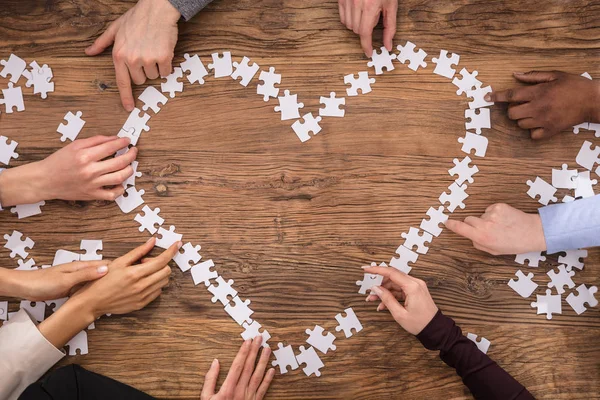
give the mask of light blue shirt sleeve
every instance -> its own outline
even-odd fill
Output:
[[[538,209],[541,218],[547,249],[547,254],[552,254],[561,251],[567,250],[600,246],[600,195],[573,201],[569,203],[555,204]]]

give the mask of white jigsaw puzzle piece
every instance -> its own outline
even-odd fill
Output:
[[[571,278],[575,275],[575,271],[567,271],[566,266],[564,265],[559,265],[557,273],[554,269],[547,272],[548,277],[552,280],[548,284],[548,288],[555,288],[559,294],[563,294],[565,290],[564,291],[564,286],[566,286],[570,289],[574,288],[575,284]]]
[[[458,141],[463,144],[461,150],[462,151],[467,154],[471,154],[472,150],[475,150],[475,155],[479,157],[485,157],[488,145],[488,139],[484,136],[480,135],[470,132],[466,132],[465,138],[459,136]]]
[[[476,134],[481,134],[483,129],[487,129],[491,128],[491,123],[490,108],[465,109],[465,118],[469,120],[465,122],[465,126],[466,130],[475,130]]]
[[[478,71],[469,72],[466,68],[462,68],[460,72],[461,78],[455,77],[452,81],[453,84],[458,87],[456,94],[459,95],[463,94],[481,87],[483,83],[477,79]]]
[[[477,339],[478,336],[472,333],[468,333],[467,336],[468,339],[475,343],[478,349],[486,355],[488,351],[491,344],[490,341],[483,337],[481,337],[478,342]]]
[[[538,202],[543,205],[547,205],[551,202],[557,202],[557,197],[555,196],[557,189],[555,188],[540,177],[536,177],[535,181],[528,180],[527,184],[530,188],[527,192],[528,196],[535,200],[536,196],[540,196]]]
[[[341,105],[345,105],[345,97],[336,98],[336,92],[330,92],[330,97],[320,97],[320,104],[324,104],[325,107],[319,109],[319,116],[340,117],[345,117],[345,109],[340,108]]]
[[[274,86],[281,83],[281,75],[275,73],[275,67],[270,67],[268,72],[266,71],[261,71],[259,75],[259,81],[263,81],[263,83],[257,85],[257,94],[262,95],[265,102],[269,100],[270,97],[277,98],[280,89]]]
[[[210,284],[210,280],[219,277],[218,273],[212,269],[214,266],[214,262],[210,259],[195,265],[191,269],[191,273],[194,285],[198,285],[202,281],[207,288]]]
[[[16,141],[10,140],[5,136],[0,136],[0,163],[8,166],[12,158],[18,158],[19,154],[15,152],[16,148],[18,144]]]
[[[319,124],[322,118],[320,116],[314,117],[312,113],[306,113],[302,118],[303,121],[297,120],[292,124],[292,128],[295,133],[298,137],[303,143],[307,141],[311,138],[310,133],[314,135],[318,134],[321,130],[321,126]]]
[[[281,343],[278,343],[278,349],[273,351],[273,355],[277,359],[272,362],[273,367],[279,366],[279,370],[282,375],[288,372],[288,367],[292,370],[296,370],[299,366],[294,353],[293,349],[291,345],[285,346]]]
[[[297,98],[297,94],[291,95],[289,90],[286,89],[284,92],[284,96],[278,96],[279,106],[274,107],[274,112],[281,112],[281,120],[297,119],[300,117],[299,110],[304,107],[304,103],[298,103]]]
[[[20,309],[24,309],[28,312],[30,316],[38,322],[44,321],[45,317],[45,312],[46,304],[42,301],[38,301],[34,302],[27,300],[22,300],[20,303]]]
[[[534,252],[530,252],[515,255],[515,262],[521,265],[525,265],[525,261],[528,261],[528,267],[539,267],[539,261],[546,261],[546,257],[542,255],[542,251]]]
[[[13,113],[13,108],[15,108],[17,112],[25,111],[23,96],[22,92],[21,87],[14,87],[13,83],[9,81],[7,89],[2,89],[3,97],[2,101],[0,99],[0,104],[5,104],[5,113]]]
[[[246,321],[241,325],[245,329],[241,335],[244,340],[250,340],[255,338],[258,336],[262,336],[262,347],[270,347],[267,341],[271,338],[270,334],[265,328],[261,334],[260,330],[262,326],[258,321],[254,320],[250,325]]]
[[[567,164],[563,164],[561,169],[552,169],[552,186],[558,189],[576,189],[576,183],[573,179],[578,176],[578,171],[575,169],[570,171]]]
[[[85,250],[85,253],[80,255],[80,261],[89,261],[102,260],[103,258],[102,254],[98,254],[98,251],[103,251],[103,244],[102,240],[81,240],[80,246],[80,250]]]
[[[363,281],[357,281],[355,285],[360,286],[358,293],[361,294],[367,294],[367,291],[370,291],[372,287],[381,285],[383,281],[383,276],[381,275],[368,273],[364,273]],[[382,262],[379,266],[382,267],[387,267],[387,264]],[[374,267],[378,266],[374,262],[369,266]]]
[[[241,77],[240,84],[246,88],[254,76],[255,76],[259,69],[259,65],[253,62],[252,65],[249,64],[250,60],[248,57],[244,56],[241,62],[233,62],[233,66],[236,69],[232,72],[231,77],[235,80]]]
[[[216,281],[216,286],[213,282],[208,288],[208,291],[213,294],[211,301],[213,304],[219,301],[225,306],[230,303],[229,296],[233,299],[237,296],[237,291],[232,286],[234,282],[231,278],[226,282],[222,276],[218,276],[215,281]]]
[[[508,283],[508,286],[518,293],[521,297],[526,298],[530,297],[537,288],[538,284],[533,281],[534,274],[530,272],[526,275],[519,269],[515,274],[518,280],[510,279]]]
[[[462,160],[454,159],[453,162],[455,166],[447,171],[452,176],[458,175],[454,182],[458,185],[461,185],[466,182],[472,183],[474,182],[473,175],[480,171],[476,165],[472,166],[468,165],[472,162],[471,157],[467,156]]]
[[[346,315],[345,317],[339,312],[335,317],[338,323],[335,329],[337,333],[338,332],[343,331],[346,338],[353,336],[353,329],[355,334],[356,333],[360,332],[363,328],[360,322],[352,308],[348,308],[343,311]]]
[[[412,42],[408,41],[404,46],[400,45],[397,46],[397,49],[400,53],[396,55],[396,59],[404,65],[408,60],[409,62],[408,68],[414,71],[417,71],[419,67],[426,68],[428,63],[424,61],[427,55],[427,54],[424,50],[420,49],[416,52],[416,46]]]
[[[29,254],[26,249],[33,249],[35,242],[28,237],[22,240],[23,235],[21,232],[14,230],[11,235],[6,234],[2,237],[8,242],[3,246],[11,251],[10,256],[11,258],[15,258],[17,255],[23,259],[27,258]]]
[[[52,266],[55,266],[64,264],[72,262],[79,261],[81,256],[80,254],[65,250],[61,249],[60,249],[56,251]]]
[[[426,214],[430,218],[429,220],[423,219],[420,225],[421,229],[429,233],[435,237],[437,237],[442,233],[443,228],[438,225],[445,223],[448,219],[448,216],[444,212],[445,209],[442,205],[437,208],[430,207]]]
[[[200,85],[205,83],[204,77],[208,75],[208,72],[200,58],[197,54],[192,56],[186,53],[183,57],[187,60],[179,64],[183,72],[190,72],[186,76],[190,84],[194,84],[197,81]],[[228,51],[229,57],[229,68],[231,68],[231,56]],[[214,59],[214,53],[213,55],[213,61]],[[213,64],[209,64],[209,66]]]
[[[593,186],[599,182],[595,179],[591,179],[590,175],[590,171],[581,171],[573,180],[575,187],[575,198],[586,198],[595,196],[595,194]]]
[[[320,369],[324,367],[324,365],[316,352],[312,346],[307,349],[303,346],[299,346],[300,354],[296,356],[297,362],[300,364],[304,364],[307,366],[302,370],[307,376],[311,376],[313,374],[318,377],[322,376],[321,375]]]
[[[182,246],[183,253],[179,250],[173,258],[173,259],[181,270],[183,273],[191,269],[192,265],[190,265],[190,262],[195,264],[199,262],[202,257],[199,252],[201,248],[200,244],[195,246],[188,242]]]
[[[127,195],[124,194],[116,198],[115,202],[119,207],[123,213],[128,213],[134,210],[145,202],[142,197],[145,192],[142,188],[138,192],[135,187],[131,186],[125,191]]]
[[[420,233],[419,235],[420,229],[412,227],[410,227],[408,233],[405,232],[401,233],[401,237],[405,239],[403,246],[411,250],[413,250],[416,246],[416,252],[420,254],[426,254],[430,248],[424,244],[427,243],[431,244],[433,237],[431,234],[423,230],[421,235]]]
[[[564,251],[565,255],[563,257],[562,255],[558,257],[558,263],[565,265],[567,270],[570,271],[573,267],[581,271],[584,267],[584,262],[581,260],[584,259],[588,256],[588,251],[580,249],[573,249]]]
[[[546,318],[549,320],[552,319],[552,314],[562,314],[561,295],[552,295],[550,289],[546,289],[546,295],[536,295],[536,302],[532,302],[531,305],[532,308],[537,308],[537,314],[546,314]]]
[[[438,75],[451,79],[453,78],[456,72],[455,68],[452,68],[453,65],[458,66],[461,57],[457,54],[453,53],[448,57],[448,50],[441,50],[438,58],[432,58],[432,62],[436,64],[436,66],[433,72]]]
[[[10,209],[11,213],[15,213],[18,215],[18,219],[21,219],[36,215],[42,214],[41,206],[45,206],[45,201],[43,200],[37,203],[29,204],[24,204],[15,206]]]
[[[409,274],[412,268],[412,267],[408,265],[409,262],[414,264],[418,258],[418,254],[410,249],[402,245],[401,245],[395,250],[399,257],[392,257],[390,261],[389,266],[390,266],[406,274]]]
[[[243,302],[239,296],[235,296],[231,302],[225,306],[225,312],[231,316],[233,320],[241,326],[244,322],[251,323],[253,322],[250,316],[255,312],[248,307],[251,303],[250,299],[246,299]]]
[[[65,345],[69,347],[68,354],[72,356],[78,355],[83,355],[88,354],[88,338],[87,333],[84,329],[75,336]]]
[[[214,74],[215,78],[227,77],[231,75],[233,71],[232,66],[231,54],[229,51],[223,52],[222,58],[218,53],[212,53],[211,55],[213,62],[208,64],[208,68],[214,70]]]
[[[174,98],[176,92],[183,92],[183,82],[178,81],[178,79],[183,77],[183,70],[179,67],[175,67],[172,73],[166,77],[162,77],[167,81],[161,83],[161,91],[164,93],[169,93],[170,98]]]
[[[576,288],[578,295],[575,295],[575,293],[571,293],[567,296],[566,301],[573,309],[578,315],[580,315],[587,310],[584,303],[588,303],[589,307],[595,307],[598,305],[598,301],[594,295],[598,290],[597,286],[592,286],[588,288],[585,284],[582,284]],[[0,317],[1,320],[1,314]]]
[[[82,119],[82,111],[77,111],[75,115],[70,111],[62,118],[67,121],[67,124],[60,123],[56,131],[62,135],[61,139],[60,137],[61,142],[65,142],[67,138],[68,140],[74,141],[80,133],[86,122],[86,121]]]
[[[380,53],[378,53],[376,49],[373,49],[371,60],[366,64],[370,67],[373,67],[375,70],[375,74],[378,75],[383,74],[384,67],[387,72],[394,70],[394,66],[392,61],[396,58],[396,54],[390,54],[388,50],[383,46],[380,49]]]
[[[369,78],[367,71],[358,72],[358,78],[355,78],[355,74],[349,74],[344,77],[344,83],[352,86],[346,89],[347,95],[350,96],[358,96],[358,90],[360,90],[363,95],[371,92],[372,90],[371,85],[375,83],[376,79],[374,78]]]
[[[155,225],[161,226],[164,222],[164,219],[158,215],[160,211],[160,208],[156,208],[153,210],[149,208],[146,204],[142,210],[143,214],[137,214],[134,219],[134,220],[140,224],[139,231],[142,232],[146,229],[152,236],[156,233],[158,229]]]
[[[314,329],[306,329],[305,332],[309,336],[306,342],[321,352],[325,354],[330,350],[335,351],[337,345],[333,344],[337,336],[330,332],[324,335],[324,328],[318,325],[315,325]]]
[[[160,103],[163,107],[167,103],[168,99],[167,97],[163,95],[160,91],[153,86],[149,86],[139,95],[138,99],[144,103],[141,110],[146,111],[150,109],[156,114],[161,110],[161,106],[159,106]]]
[[[440,204],[444,205],[448,203],[447,209],[451,214],[458,207],[463,209],[467,206],[463,203],[469,195],[466,193],[467,185],[463,184],[459,185],[454,181],[448,188],[450,191],[450,195],[446,192],[442,193],[439,198]]]
[[[167,249],[175,243],[182,240],[183,235],[181,234],[175,233],[175,226],[171,225],[168,231],[162,227],[158,228],[158,233],[155,245],[164,249]]]
[[[11,54],[8,60],[0,60],[0,64],[4,66],[0,72],[0,76],[3,78],[7,78],[8,75],[11,75],[10,82],[17,83],[26,68],[26,62],[22,59],[14,54]]]

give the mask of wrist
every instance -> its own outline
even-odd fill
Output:
[[[531,235],[533,242],[531,247],[531,251],[545,251],[547,248],[543,226],[541,218],[539,214],[535,213],[536,214],[531,214],[531,226],[533,230]]]
[[[48,318],[43,321],[38,327],[41,334],[53,345],[59,349],[63,347],[67,343],[76,335],[96,320],[91,314],[87,312],[85,305],[72,296],[67,302]]]
[[[44,176],[42,165],[38,162],[32,163],[13,168],[6,169],[0,175],[0,204],[4,208],[21,204],[30,204],[38,202],[42,200],[49,200],[52,198],[45,193],[44,186],[46,179]]]
[[[177,23],[181,17],[181,14],[177,8],[168,0],[139,0],[138,4],[140,4],[145,7],[147,7],[162,21],[172,25]]]

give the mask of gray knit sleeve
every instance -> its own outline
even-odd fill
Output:
[[[190,20],[194,16],[210,3],[213,1],[211,0],[168,0],[180,13],[186,21]]]

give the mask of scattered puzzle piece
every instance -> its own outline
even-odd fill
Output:
[[[320,368],[324,368],[324,365],[316,352],[313,347],[309,347],[307,350],[304,346],[300,346],[300,354],[296,357],[298,364],[306,364],[306,368],[303,368],[303,372],[308,376],[310,376],[314,373],[317,377],[321,376]]]
[[[19,266],[15,269],[17,270],[21,270],[26,271],[38,269],[35,265],[35,262],[33,258],[29,258],[25,263],[23,260],[18,260],[17,262]]]
[[[508,285],[510,287],[522,297],[527,298],[531,296],[538,286],[538,284],[533,281],[534,273],[529,272],[527,276],[523,274],[521,270],[518,270],[515,274],[519,281],[512,279],[509,280]]]
[[[484,136],[480,135],[470,132],[466,132],[465,138],[459,136],[458,142],[462,143],[462,151],[467,154],[471,154],[472,150],[475,150],[475,155],[479,157],[485,157],[488,145],[488,139]]]
[[[592,149],[592,142],[588,141],[585,141],[582,146],[576,158],[577,164],[585,168],[590,171],[594,169],[594,165],[600,162],[600,146],[595,146]]]
[[[552,295],[550,289],[546,289],[546,295],[536,295],[537,301],[531,303],[531,308],[537,308],[537,314],[546,314],[546,318],[549,320],[552,319],[552,314],[562,314],[561,299],[561,295]]]
[[[249,65],[250,60],[248,57],[244,56],[241,62],[233,62],[233,66],[236,68],[230,76],[235,80],[241,77],[240,84],[246,88],[254,76],[255,76],[259,69],[259,65],[253,62],[252,65]]]
[[[546,273],[551,280],[548,284],[548,288],[555,288],[559,294],[564,293],[564,286],[566,286],[570,289],[574,288],[575,284],[571,278],[575,275],[575,271],[567,271],[565,265],[559,265],[558,268],[558,273],[552,269]]]
[[[18,146],[18,142],[11,140],[10,143],[8,138],[4,136],[0,136],[0,163],[3,163],[5,165],[9,165],[11,158],[18,158],[19,154],[15,152],[16,147]]]
[[[452,81],[453,84],[458,87],[456,94],[459,95],[463,94],[481,87],[482,83],[477,79],[478,71],[473,71],[471,74],[467,69],[463,68],[460,72],[461,78],[455,77]]]
[[[555,202],[558,200],[555,196],[557,189],[539,177],[536,177],[536,180],[533,182],[530,180],[527,181],[527,185],[531,188],[526,192],[531,198],[535,200],[538,195],[540,200],[538,200],[540,204],[547,205],[551,202]]]
[[[80,259],[80,254],[65,250],[61,249],[60,249],[56,251],[52,266],[55,266],[64,264],[72,262],[79,261]]]
[[[408,60],[409,62],[408,68],[416,72],[419,67],[426,68],[428,64],[424,61],[427,55],[427,54],[424,50],[420,49],[416,51],[416,46],[412,42],[408,41],[404,46],[398,45],[397,49],[400,53],[396,55],[396,59],[404,65]]]
[[[571,293],[567,296],[566,300],[568,304],[572,307],[575,312],[579,315],[586,311],[585,302],[591,307],[596,307],[598,304],[598,302],[594,295],[598,290],[597,286],[592,286],[588,289],[585,284],[582,284],[576,288],[578,295]]]
[[[373,49],[371,60],[366,64],[370,67],[374,67],[376,76],[377,75],[383,74],[384,67],[388,72],[394,70],[394,66],[392,61],[396,58],[396,54],[390,54],[388,50],[383,46],[380,49],[380,53],[377,53],[377,49]]]
[[[229,51],[224,52],[221,58],[218,53],[212,53],[211,55],[213,62],[208,64],[208,68],[214,70],[214,74],[215,78],[227,77],[231,75],[233,71],[232,66],[231,54]]]
[[[200,84],[205,84],[204,77],[209,74],[204,65],[198,55],[191,56],[186,53],[183,57],[187,60],[179,64],[183,72],[190,72],[186,76],[190,84],[194,84],[196,81]],[[229,52],[226,53],[229,54],[229,69],[231,69],[231,56]],[[214,62],[215,54],[218,56],[216,52],[213,56],[213,60]],[[231,71],[229,74],[223,76],[227,76],[231,74]],[[227,72],[223,70],[222,72]],[[215,73],[216,76],[216,70]]]
[[[175,67],[173,72],[169,76],[165,77],[166,81],[161,83],[161,90],[163,93],[168,92],[171,98],[174,98],[176,92],[183,92],[183,82],[179,82],[178,79],[183,77],[183,70],[179,67]]]
[[[133,172],[122,184],[122,186],[126,189],[130,186],[135,186],[135,182],[136,178],[142,177],[142,173],[137,171],[138,165],[138,161],[132,161],[131,166],[133,170]]]
[[[36,215],[42,214],[41,206],[45,205],[45,201],[39,201],[41,202],[30,204],[24,204],[15,206],[10,209],[11,213],[15,213],[18,215],[18,219],[21,219]]]
[[[335,317],[339,325],[335,327],[336,332],[343,331],[346,338],[353,336],[353,329],[357,333],[361,331],[363,328],[355,313],[352,308],[348,308],[344,310],[346,315],[345,317],[339,312]]]
[[[19,79],[26,67],[26,62],[22,59],[14,54],[11,54],[8,60],[0,60],[0,64],[4,66],[0,72],[0,76],[3,78],[7,78],[8,75],[11,75],[10,82],[17,83]]]
[[[336,92],[331,92],[329,97],[320,96],[320,104],[324,104],[326,106],[319,109],[319,116],[340,117],[344,117],[345,113],[345,109],[341,109],[339,105],[345,105],[345,97],[339,98],[335,98]]]
[[[128,213],[134,210],[145,202],[142,197],[145,192],[142,188],[138,192],[135,187],[132,186],[125,190],[127,196],[124,194],[115,199],[115,203],[119,206],[123,213]]]
[[[314,329],[306,329],[305,332],[309,337],[306,342],[321,352],[325,354],[330,350],[335,351],[337,346],[333,344],[336,338],[335,335],[329,332],[324,336],[324,328],[318,325],[315,325]]]
[[[141,110],[146,111],[150,109],[156,114],[161,110],[160,103],[163,107],[167,103],[168,99],[167,97],[163,95],[160,91],[153,86],[149,86],[139,95],[138,99],[144,103]]]
[[[304,107],[304,103],[298,103],[296,94],[291,95],[289,90],[286,89],[284,92],[284,96],[278,96],[279,106],[274,107],[274,112],[281,112],[281,120],[298,119],[300,115],[298,110]]]
[[[25,249],[32,249],[35,243],[35,242],[28,237],[22,240],[23,235],[21,232],[14,230],[11,235],[6,234],[2,237],[8,242],[3,247],[11,251],[10,256],[11,258],[15,258],[17,255],[23,259],[27,258],[29,254]]]
[[[45,303],[42,301],[32,302],[28,300],[22,300],[20,303],[20,309],[24,309],[28,312],[30,316],[38,322],[44,321],[45,317]]]
[[[65,345],[69,348],[68,354],[72,356],[78,355],[83,355],[88,354],[88,341],[87,332],[84,330],[82,330]]]
[[[546,257],[542,255],[542,252],[530,252],[528,253],[519,254],[515,256],[515,262],[521,265],[525,265],[525,262],[527,259],[529,267],[538,267],[540,261],[545,261]]]
[[[599,182],[595,179],[591,179],[590,175],[590,171],[583,171],[578,173],[578,174],[573,180],[576,187],[575,190],[575,198],[586,198],[596,196],[593,187]]]
[[[14,83],[10,82],[8,84],[9,87],[6,89],[2,89],[3,97],[4,98],[0,100],[0,104],[5,104],[5,113],[13,113],[13,108],[20,112],[25,110],[23,96],[22,92],[21,87],[14,87]]]
[[[22,74],[27,78],[26,87],[31,87],[33,84],[34,90],[34,94],[40,94],[42,99],[46,99],[49,92],[54,92],[54,82],[50,82],[53,77],[52,69],[48,65],[44,64],[41,68],[36,61],[30,62],[31,71],[24,70]]]
[[[467,91],[467,97],[474,99],[469,104],[470,109],[476,109],[493,105],[495,103],[486,101],[484,97],[488,94],[492,92],[492,88],[489,86],[477,88],[473,90]]]
[[[67,138],[73,142],[77,137],[81,131],[86,122],[86,121],[81,118],[83,112],[77,111],[75,115],[70,111],[63,117],[67,122],[67,124],[60,123],[56,131],[62,135],[61,139],[60,137],[61,142],[65,142]]]
[[[281,343],[278,343],[278,350],[274,350],[273,354],[276,359],[272,362],[272,366],[274,367],[278,366],[281,374],[284,374],[288,372],[288,366],[292,370],[296,370],[299,366],[295,356],[291,345],[285,346]]]
[[[552,186],[558,189],[576,189],[576,184],[574,180],[572,180],[578,176],[578,170],[569,170],[567,164],[563,164],[560,170],[556,169],[552,169]]]
[[[314,117],[312,113],[307,113],[302,117],[303,121],[302,123],[300,120],[295,121],[292,125],[293,130],[301,141],[302,142],[306,142],[311,138],[310,133],[314,135],[318,134],[321,130],[319,123],[321,120],[321,116]]]
[[[356,96],[359,94],[358,91],[359,89],[363,95],[371,92],[372,90],[371,85],[375,83],[375,78],[369,78],[367,71],[358,72],[358,78],[355,78],[355,74],[349,74],[344,77],[344,83],[352,86],[346,89],[347,95],[350,96]]]
[[[259,75],[259,80],[264,82],[261,85],[260,82],[257,86],[257,94],[262,95],[265,102],[269,100],[270,97],[277,97],[280,89],[275,87],[275,84],[281,84],[281,75],[275,73],[275,67],[270,67],[268,72],[262,70]]]
[[[565,255],[558,257],[558,262],[566,266],[567,271],[571,271],[573,267],[581,271],[584,267],[584,262],[581,260],[588,256],[588,251],[580,249],[575,249],[571,250],[564,251]]]
[[[102,254],[98,254],[98,251],[103,251],[103,244],[102,240],[81,240],[80,246],[80,250],[85,250],[85,253],[80,255],[80,261],[87,261],[102,260],[103,257]]]
[[[491,128],[490,108],[465,109],[465,118],[469,120],[465,122],[465,126],[466,130],[475,130],[476,134],[481,134],[483,129],[487,129]]]
[[[436,64],[436,66],[433,72],[438,75],[451,79],[454,77],[456,71],[455,68],[452,68],[452,65],[458,66],[460,58],[458,54],[453,53],[448,57],[448,50],[441,50],[438,58],[432,58],[432,62]]]

